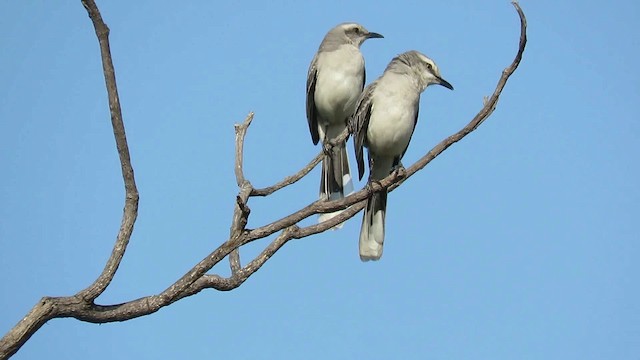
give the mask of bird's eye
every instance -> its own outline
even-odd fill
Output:
[[[360,33],[360,29],[356,27],[355,29],[354,27],[354,32],[355,34],[359,34]]]
[[[428,63],[427,64],[427,68],[430,70],[434,69],[433,68],[432,64]]]

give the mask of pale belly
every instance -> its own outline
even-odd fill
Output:
[[[394,157],[401,156],[403,152],[409,144],[413,131],[415,123],[415,115],[416,107],[412,104],[408,104],[403,101],[380,101],[372,111],[367,132],[367,144],[370,151],[381,156],[390,156]]]

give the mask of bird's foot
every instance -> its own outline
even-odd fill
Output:
[[[401,163],[394,167],[393,171],[398,178],[403,179],[406,177],[407,173],[405,168]]]
[[[375,184],[381,187],[382,187],[380,180],[370,179],[369,180],[365,186],[365,187],[369,193],[370,194],[374,192],[375,192],[372,185]]]
[[[330,155],[332,151],[332,145],[328,142],[322,144],[322,150],[325,155]]]

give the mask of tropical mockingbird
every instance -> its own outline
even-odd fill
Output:
[[[309,67],[307,80],[306,113],[312,140],[315,146],[321,139],[325,153],[322,163],[322,173],[320,185],[320,200],[337,200],[354,191],[346,149],[346,140],[336,144],[332,142],[346,128],[349,117],[354,113],[356,102],[364,87],[365,81],[365,62],[360,50],[361,43],[370,38],[383,38],[379,33],[370,32],[361,25],[354,23],[343,23],[331,29],[324,38]],[[319,215],[319,222],[325,221],[340,212]]]
[[[402,167],[401,160],[407,149],[418,119],[420,94],[430,85],[437,84],[453,90],[452,85],[443,79],[435,63],[429,58],[417,51],[409,51],[395,57],[389,64],[382,75],[365,89],[359,99],[351,124],[360,180],[364,173],[363,146],[368,148],[369,162],[369,181],[381,180],[390,174],[394,169]],[[359,253],[362,261],[377,260],[382,256],[385,228],[385,220],[387,193],[386,189],[373,194],[368,200],[364,211],[359,240]]]

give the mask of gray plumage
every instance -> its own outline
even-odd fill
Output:
[[[370,32],[361,25],[354,23],[343,23],[331,29],[323,40],[309,67],[307,82],[306,112],[310,133],[314,146],[321,140],[325,153],[322,163],[322,173],[320,185],[320,200],[337,200],[354,191],[346,149],[345,140],[332,146],[328,143],[337,137],[346,128],[349,117],[353,114],[357,100],[363,90],[366,76],[364,59],[360,51],[360,47],[364,41],[370,38],[382,38],[380,34]],[[338,213],[321,214],[319,218],[320,223],[338,214]]]
[[[396,168],[401,167],[401,160],[407,149],[418,119],[420,94],[430,85],[438,84],[453,90],[452,86],[442,78],[436,64],[429,58],[417,51],[409,51],[395,57],[389,64],[380,78],[368,85],[357,102],[356,110],[352,120],[352,126],[359,178],[362,179],[364,172],[363,147],[368,147],[369,163],[369,181],[381,180],[387,176]],[[368,201],[364,211],[359,240],[359,252],[362,261],[377,260],[382,256],[385,230],[385,220],[387,197],[387,192],[383,191],[373,195]]]

